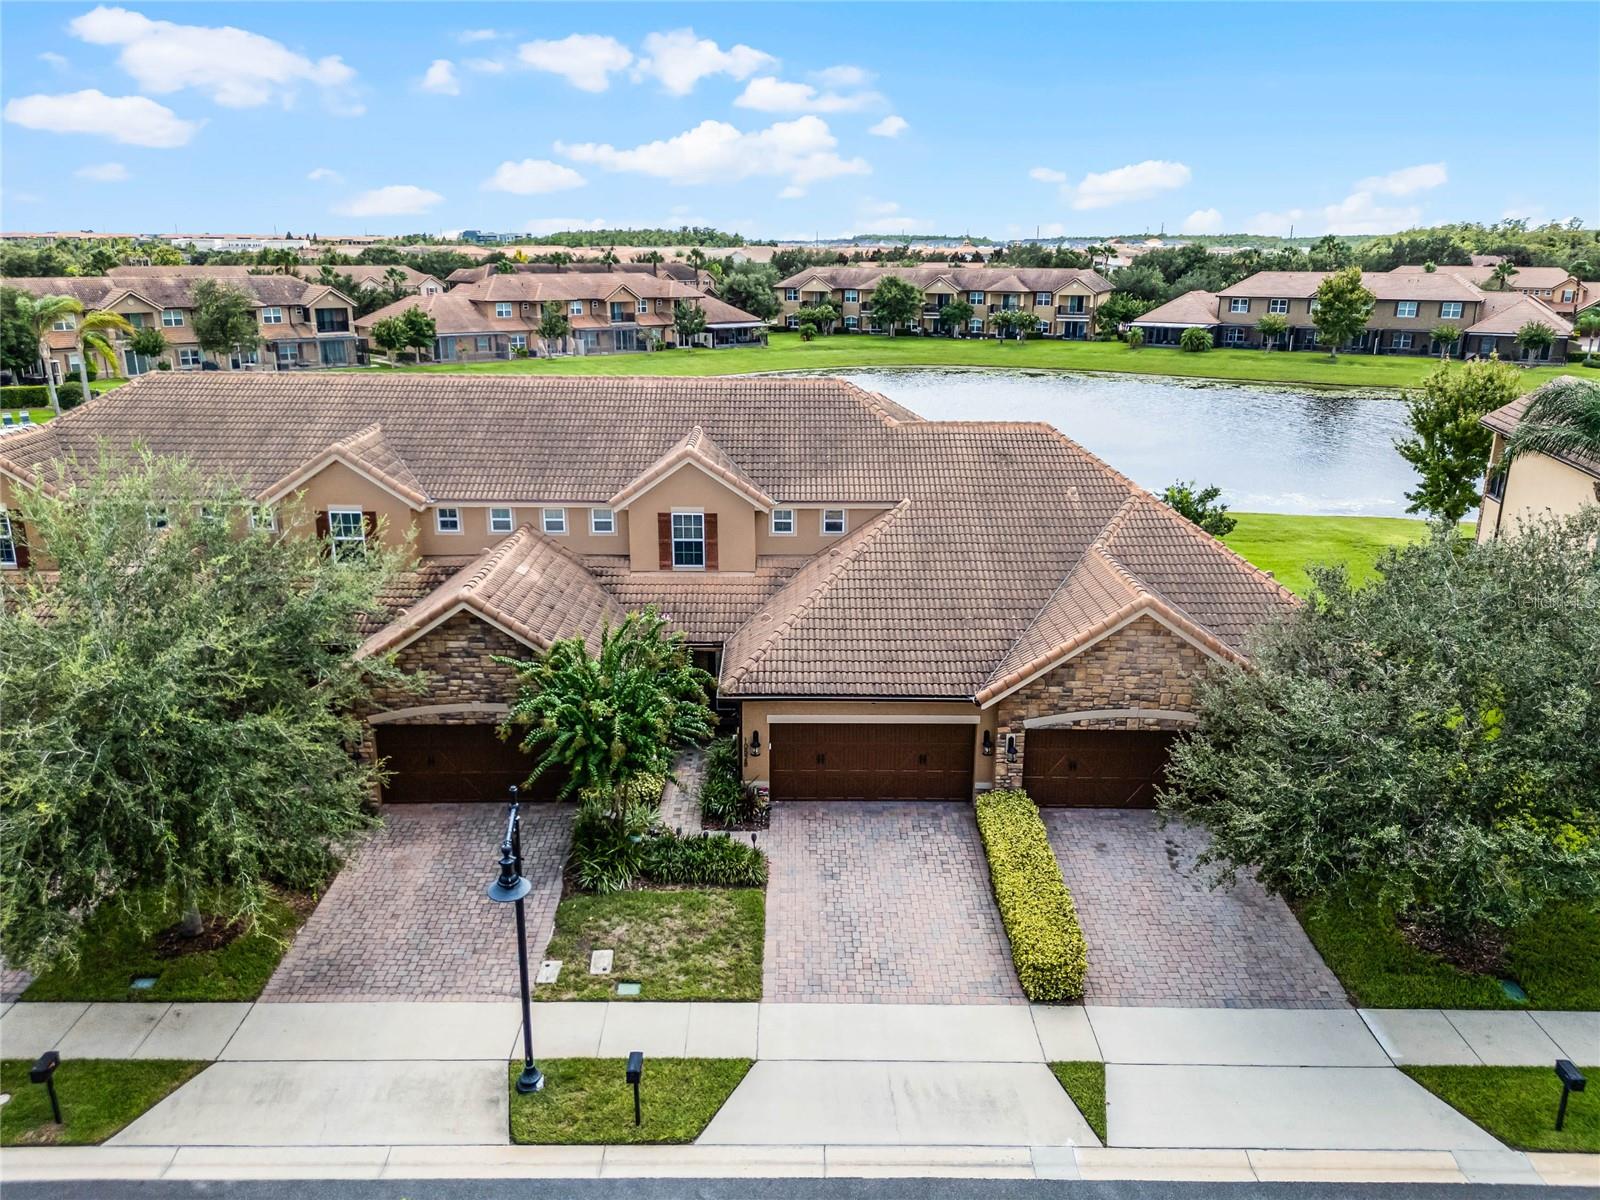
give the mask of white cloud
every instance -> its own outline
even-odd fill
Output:
[[[669,94],[688,95],[702,78],[723,73],[736,80],[744,80],[759,70],[776,64],[777,60],[770,55],[743,44],[737,44],[725,50],[710,39],[697,38],[691,27],[662,33],[651,33],[643,39],[643,54],[636,68],[636,77],[656,79]]]
[[[343,176],[338,172],[330,168],[322,167],[316,167],[307,173],[306,180],[314,182],[342,182]]]
[[[334,212],[343,215],[361,217],[415,215],[425,213],[445,199],[439,193],[413,185],[390,185],[362,193],[334,207]]]
[[[1338,203],[1326,206],[1322,211],[1324,232],[1339,234],[1380,234],[1417,226],[1423,210],[1417,205],[1386,207],[1377,202],[1371,191],[1357,190]]]
[[[163,95],[194,87],[225,107],[255,107],[274,100],[292,104],[296,87],[309,84],[321,90],[335,111],[357,111],[345,95],[357,74],[336,55],[312,60],[267,37],[230,26],[210,27],[154,20],[124,8],[99,6],[69,22],[70,33],[91,44],[122,46],[117,62],[146,92]]]
[[[807,83],[783,81],[773,76],[760,76],[751,80],[734,102],[736,106],[769,113],[798,112],[832,113],[854,111],[881,103],[883,98],[879,93],[868,91],[845,94],[832,91],[821,91]]]
[[[552,41],[543,40],[524,43],[518,49],[519,59],[530,67],[562,76],[573,86],[586,92],[603,92],[609,87],[611,74],[626,68],[633,60],[632,52],[615,39],[605,35],[573,34],[563,39]]]
[[[509,161],[502,162],[491,177],[481,185],[486,190],[502,191],[520,195],[545,194],[582,187],[587,182],[580,173],[570,167],[546,160],[538,160],[529,158],[519,162]]]
[[[484,58],[471,58],[464,60],[463,65],[469,70],[480,73],[493,74],[503,73],[506,69],[506,64],[500,60]]]
[[[577,161],[595,164],[607,170],[642,174],[681,184],[728,182],[756,176],[782,177],[794,188],[842,175],[870,174],[870,165],[861,158],[844,159],[836,153],[837,139],[823,120],[810,114],[788,122],[778,122],[765,129],[746,133],[726,122],[707,120],[677,136],[625,149],[602,143],[556,144],[556,151]]]
[[[453,63],[447,59],[437,59],[431,63],[420,84],[422,90],[443,95],[459,95],[460,88]]]
[[[78,178],[93,182],[109,183],[127,181],[130,177],[129,172],[123,164],[115,162],[109,162],[100,164],[86,165],[77,169],[73,174]]]
[[[794,185],[789,185],[780,190],[778,194],[778,199],[789,200],[803,198],[806,194],[805,188]]]
[[[95,134],[126,144],[158,148],[172,148],[186,145],[205,122],[180,119],[171,109],[143,96],[112,97],[93,89],[57,95],[37,94],[13,99],[5,105],[4,120],[31,129],[53,132]]]
[[[1446,164],[1439,162],[1412,166],[1399,169],[1382,176],[1368,177],[1357,182],[1353,190],[1358,193],[1367,192],[1395,196],[1405,196],[1440,186],[1449,181]]]
[[[1035,181],[1054,184],[1064,184],[1068,178],[1065,172],[1042,166],[1037,166],[1030,169],[1029,177]]]
[[[898,203],[890,201],[874,201],[868,200],[861,205],[861,215],[854,223],[852,232],[860,234],[894,234],[932,231],[934,222],[929,218],[905,216]]]
[[[909,123],[899,115],[891,114],[869,127],[867,131],[870,135],[888,138],[896,138],[909,127]]]
[[[1182,222],[1181,232],[1185,234],[1216,234],[1222,231],[1223,218],[1219,210],[1215,208],[1193,210]]]
[[[610,227],[609,220],[602,218],[555,217],[533,219],[523,227],[527,232],[537,235],[542,235],[565,231],[598,230]]]
[[[870,83],[874,77],[871,73],[858,66],[850,65],[835,65],[816,72],[812,75],[817,81],[827,87],[840,88],[860,88]]]
[[[39,60],[57,70],[66,70],[70,65],[69,60],[61,54],[51,51],[44,51],[37,56]]]
[[[1105,208],[1149,198],[1162,192],[1182,187],[1190,181],[1191,171],[1185,164],[1161,160],[1146,160],[1107,171],[1087,174],[1079,184],[1064,188],[1064,194],[1074,208],[1080,210]]]
[[[497,30],[491,28],[463,30],[456,35],[456,40],[462,44],[469,44],[486,41],[496,40],[506,35]]]

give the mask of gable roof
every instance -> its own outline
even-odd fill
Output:
[[[1469,335],[1494,335],[1515,334],[1528,322],[1542,323],[1550,327],[1557,337],[1569,337],[1574,330],[1571,322],[1555,312],[1539,299],[1516,291],[1483,293],[1482,317],[1465,331]]]
[[[431,501],[409,466],[384,437],[382,422],[376,422],[332,444],[262,491],[261,500],[272,501],[287,495],[332,463],[339,462],[393,494],[416,511],[424,507]]]
[[[705,432],[701,426],[696,425],[661,456],[610,498],[610,507],[621,509],[684,466],[695,467],[742,496],[761,511],[770,511],[774,503],[773,499],[748,477],[738,466]]]
[[[1202,290],[1194,290],[1177,297],[1145,313],[1128,324],[1135,326],[1180,326],[1207,327],[1218,323],[1218,297],[1216,293]]]
[[[872,289],[885,276],[892,275],[906,280],[922,290],[940,280],[964,291],[1057,291],[1080,284],[1092,293],[1110,292],[1113,285],[1096,271],[1080,268],[1012,268],[1003,264],[998,266],[927,266],[905,267],[876,265],[810,266],[779,282],[781,288],[803,287],[808,281],[817,280],[830,289]]]
[[[1556,389],[1578,388],[1591,390],[1600,389],[1600,382],[1565,375],[1550,381],[1538,388],[1526,393],[1482,418],[1481,424],[1506,438],[1517,428],[1534,397]],[[1552,456],[1558,461],[1600,479],[1600,458],[1571,451]]]
[[[393,317],[401,316],[414,307],[434,319],[437,335],[477,334],[493,332],[498,326],[460,290],[451,292],[438,292],[410,294],[381,308],[356,319],[355,326],[358,331],[368,334],[375,323]]]

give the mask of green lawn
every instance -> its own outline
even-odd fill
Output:
[[[1086,1121],[1103,1144],[1107,1139],[1105,1063],[1097,1061],[1051,1062],[1050,1068]]]
[[[520,1096],[514,1087],[522,1063],[512,1063],[509,1069],[511,1141],[517,1144],[595,1145],[600,1144],[689,1143],[699,1135],[753,1065],[750,1059],[695,1059],[647,1058],[640,1086],[642,1125],[634,1126],[633,1090],[625,1081],[624,1059],[552,1059],[538,1063],[547,1080],[543,1092]]]
[[[1571,1095],[1563,1130],[1557,1133],[1554,1123],[1562,1089],[1551,1067],[1428,1066],[1403,1067],[1407,1074],[1497,1138],[1514,1148],[1529,1151],[1600,1152],[1600,1092],[1591,1090]],[[1600,1081],[1600,1067],[1579,1067],[1591,1081]]]
[[[1355,583],[1371,578],[1374,565],[1383,550],[1423,539],[1427,534],[1427,524],[1419,520],[1379,517],[1348,517],[1247,513],[1231,513],[1239,521],[1234,531],[1222,540],[1258,568],[1272,573],[1281,584],[1300,595],[1308,594],[1312,585],[1306,567],[1312,564],[1344,565]]]
[[[716,375],[770,371],[848,371],[923,366],[959,366],[1116,372],[1245,381],[1304,384],[1350,388],[1399,388],[1415,386],[1438,364],[1431,357],[1345,356],[1333,362],[1322,354],[1220,349],[1197,355],[1155,346],[1132,351],[1122,342],[1074,342],[1035,340],[1022,343],[936,337],[835,335],[804,344],[796,333],[774,333],[767,347],[530,359],[474,364],[448,364],[398,368],[428,371],[600,375]],[[1530,388],[1562,374],[1582,372],[1585,368],[1543,367],[1524,371],[1525,385]]]
[[[562,960],[563,967],[557,984],[535,986],[535,1000],[612,1000],[617,982],[639,982],[641,1000],[760,1001],[766,900],[761,889],[683,889],[572,896],[559,905],[546,958]],[[610,948],[615,952],[611,976],[593,976],[588,973],[591,950]]]
[[[58,968],[40,974],[22,996],[27,1001],[243,1001],[257,998],[285,951],[292,936],[311,909],[307,901],[292,903],[275,895],[253,930],[214,950],[163,957],[157,952],[156,935],[179,920],[176,904],[161,905],[148,924],[152,932],[142,932],[135,920],[121,909],[110,905],[88,924],[77,970]],[[156,976],[156,985],[146,990],[131,990],[130,981],[137,976]],[[215,904],[202,904],[202,911],[216,911]]]
[[[209,1064],[204,1062],[176,1060],[122,1060],[64,1059],[55,1074],[55,1085],[64,1121],[60,1128],[54,1124],[45,1086],[29,1082],[30,1060],[0,1060],[0,1090],[12,1096],[0,1109],[0,1146],[98,1144],[115,1134]]]
[[[1528,994],[1526,1004],[1509,998],[1496,979],[1467,973],[1413,946],[1402,935],[1391,913],[1375,904],[1330,900],[1299,905],[1298,914],[1314,945],[1360,1007],[1412,1008],[1600,1010],[1600,914],[1577,905],[1554,905],[1533,921],[1509,934],[1506,947],[1506,971]]]

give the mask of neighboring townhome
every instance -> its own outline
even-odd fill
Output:
[[[1554,312],[1570,317],[1576,314],[1583,305],[1586,284],[1565,268],[1546,266],[1523,266],[1515,269],[1504,289],[1517,292],[1539,300]],[[1487,291],[1501,290],[1496,278],[1497,261],[1488,264],[1467,266],[1437,266],[1434,271],[1453,274]],[[1405,265],[1394,269],[1394,273],[1421,273],[1427,269],[1420,265]]]
[[[1600,503],[1600,453],[1573,449],[1550,453],[1527,451],[1505,463],[1506,443],[1522,422],[1528,408],[1537,398],[1556,392],[1583,392],[1592,398],[1600,383],[1578,378],[1558,378],[1488,414],[1481,423],[1494,433],[1477,528],[1478,541],[1514,534],[1520,521],[1548,514],[1567,516],[1587,505]]]
[[[381,264],[351,264],[332,266],[332,270],[339,276],[349,276],[359,286],[382,290],[390,289],[398,278],[405,292],[423,296],[446,291],[446,284],[439,279],[408,266]]]
[[[706,330],[694,340],[697,346],[718,347],[760,343],[765,322],[677,280],[648,273],[525,273],[489,274],[478,282],[459,284],[443,295],[402,300],[361,318],[357,325],[365,337],[375,322],[419,306],[433,315],[440,331],[434,354],[439,361],[467,361],[555,353],[600,354],[643,351],[680,344],[674,321],[678,302],[699,307],[706,315]],[[546,343],[538,331],[547,311],[567,317],[570,335]]]
[[[1363,274],[1362,283],[1375,297],[1372,315],[1363,331],[1337,348],[1342,353],[1400,354],[1441,356],[1446,348],[1433,339],[1434,328],[1452,326],[1461,334],[1449,349],[1456,357],[1496,355],[1514,361],[1565,361],[1573,325],[1531,294],[1514,291],[1486,291],[1448,268],[1431,272],[1423,270]],[[1328,273],[1312,271],[1258,272],[1215,294],[1192,291],[1133,320],[1130,325],[1143,331],[1147,344],[1175,344],[1186,327],[1209,328],[1219,346],[1238,348],[1264,348],[1267,343],[1258,326],[1264,315],[1282,316],[1289,327],[1272,340],[1272,349],[1325,350],[1314,322],[1317,290]],[[1536,347],[1519,346],[1516,334],[1528,323],[1547,325],[1553,335],[1550,344]]]
[[[86,309],[114,311],[124,316],[135,329],[158,327],[169,345],[163,360],[174,370],[283,370],[357,365],[359,358],[353,302],[335,289],[282,274],[252,274],[238,269],[174,268],[119,268],[120,276],[6,279],[3,284],[36,296],[70,294],[83,301]],[[194,330],[194,287],[207,277],[250,296],[262,339],[257,349],[216,353],[203,351]],[[74,329],[58,329],[47,340],[50,352],[46,368],[58,382],[76,373],[78,339]],[[126,374],[133,376],[157,369],[159,363],[133,352],[123,337],[114,338]]]
[[[242,479],[282,536],[322,535],[336,556],[412,539],[420,560],[362,650],[428,673],[424,692],[384,694],[368,713],[365,753],[388,759],[387,801],[491,800],[527,778],[529,760],[492,732],[516,694],[516,675],[496,657],[530,658],[563,637],[596,641],[627,612],[655,605],[718,679],[719,700],[737,730],[745,777],[777,800],[967,800],[989,786],[1024,785],[1044,805],[1150,806],[1174,738],[1195,721],[1195,676],[1213,661],[1240,662],[1252,630],[1295,604],[1286,590],[1050,426],[1040,423],[930,421],[841,380],[820,378],[608,378],[414,374],[194,377],[150,374],[36,429],[0,438],[0,503],[15,512],[15,486],[95,462],[99,446],[189,457],[202,472]],[[47,569],[48,545],[31,546],[35,566]],[[11,524],[11,545],[27,545],[27,531]]]
[[[1036,316],[1045,335],[1077,341],[1093,337],[1095,311],[1113,286],[1093,270],[1061,268],[955,267],[895,267],[850,265],[811,267],[778,283],[782,323],[792,330],[800,325],[798,310],[829,302],[839,315],[833,329],[848,332],[889,332],[872,312],[872,296],[880,279],[891,275],[907,280],[922,293],[923,307],[909,329],[927,334],[944,332],[941,310],[952,301],[963,301],[973,308],[964,331],[978,336],[991,329],[990,316],[1002,310],[1024,310]]]

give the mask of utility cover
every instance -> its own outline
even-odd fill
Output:
[[[636,982],[625,982],[623,983],[618,983],[615,988],[615,993],[620,996],[638,996],[641,992],[641,984]]]
[[[609,949],[593,951],[591,955],[590,968],[590,975],[610,975],[612,968],[614,952]]]
[[[557,982],[562,966],[562,960],[543,960],[540,965],[535,980],[536,984],[553,984]]]
[[[140,976],[132,979],[129,986],[134,990],[148,990],[153,988],[157,982],[157,978],[153,976]]]

